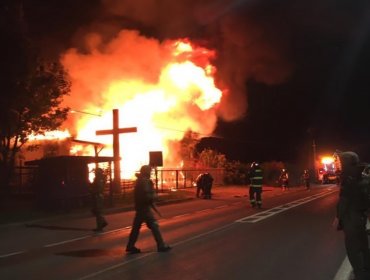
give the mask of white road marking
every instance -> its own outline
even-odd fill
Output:
[[[157,252],[150,252],[135,258],[135,259],[128,260],[123,262],[106,268],[87,275],[80,278],[78,279],[81,280],[89,279],[102,274],[106,272],[111,271],[117,268],[122,267],[132,262],[145,258],[154,254],[157,254]],[[235,225],[234,221],[233,223],[230,223],[218,228],[196,235],[184,240],[174,243],[173,246],[175,247],[180,245],[191,241],[213,233],[218,232],[227,228],[231,226]]]
[[[43,247],[48,248],[48,247],[52,247],[68,243],[76,241],[85,239],[91,237],[91,235],[87,235],[89,236],[84,236],[77,238],[66,240],[59,242],[48,244],[43,246]]]
[[[174,218],[179,218],[187,216],[188,216],[192,213],[187,213],[183,214],[172,217],[172,218],[176,219]]]
[[[201,213],[208,212],[213,209],[209,208],[208,209],[198,210],[200,211],[195,211],[195,213]]]
[[[229,205],[223,205],[219,206],[214,208],[215,209],[219,209],[227,207]]]
[[[49,244],[42,246],[46,248],[47,248],[69,243],[76,241],[85,239],[93,237],[99,235],[99,236],[104,235],[105,235],[117,232],[122,231],[126,229],[130,229],[132,227],[130,226],[126,227],[125,227],[113,230],[101,232],[98,232],[93,235],[88,235],[72,239],[66,240],[59,242]]]
[[[19,251],[15,252],[3,255],[0,255],[0,258],[4,258],[12,256],[21,254],[27,252],[25,251]]]
[[[275,215],[282,212],[286,211],[290,209],[309,202],[328,195],[332,193],[336,192],[336,190],[330,190],[323,193],[316,194],[311,196],[296,200],[267,210],[260,212],[257,213],[253,215],[242,218],[235,221],[235,222],[244,223],[255,223]]]
[[[267,213],[270,211],[266,211],[258,213],[260,217],[264,218],[289,209],[308,202],[330,194],[336,192],[334,191],[330,191],[311,196],[307,198],[297,200],[287,204],[271,209],[273,213]],[[151,252],[144,255],[139,256],[134,259],[128,260],[123,262],[106,268],[84,276],[78,279],[80,280],[89,279],[102,274],[124,266],[132,262],[143,259],[156,253],[157,252]],[[221,231],[236,224],[233,222],[223,226],[191,237],[173,244],[174,247],[211,234],[217,232]],[[248,217],[236,221],[238,222],[243,219],[247,219]],[[338,278],[333,280],[339,280]],[[197,212],[202,212],[201,210]]]
[[[337,272],[333,280],[349,280],[351,276],[352,271],[352,267],[349,262],[348,257],[346,257],[343,261],[341,266]]]
[[[242,223],[248,222],[253,223],[257,222],[289,209],[311,201],[335,192],[335,191],[330,191],[323,193],[319,194],[295,201],[258,213],[254,215],[243,218],[236,221]],[[133,261],[143,258],[152,254],[154,254],[150,253],[143,256],[108,268],[99,272],[87,276],[80,279],[85,279],[90,278],[94,276],[124,265]],[[221,230],[232,225],[233,223],[227,225],[193,237],[189,239],[181,241],[173,245],[179,245],[201,237]],[[69,243],[80,240],[86,239],[90,237],[94,237],[95,235],[94,235],[89,235],[77,238],[49,244],[42,246],[47,248]],[[130,225],[125,227],[109,231],[102,232],[97,234],[96,235],[103,235],[112,233],[132,228]],[[28,251],[18,251],[7,254],[1,255],[0,254],[0,258],[4,258],[25,253]],[[192,214],[187,212],[187,214],[179,215],[172,218],[178,218],[184,216]],[[203,209],[205,210],[195,211],[198,213],[210,211],[212,209]],[[213,209],[225,208],[230,205],[222,205]],[[242,202],[236,202],[231,205],[240,204]],[[342,278],[340,278],[333,280],[338,280]]]

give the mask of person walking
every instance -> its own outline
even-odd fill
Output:
[[[289,175],[287,170],[286,169],[282,169],[279,179],[279,181],[282,187],[283,192],[284,191],[288,189],[289,189]]]
[[[108,224],[104,216],[103,217],[104,199],[104,189],[106,181],[106,180],[103,169],[99,168],[96,168],[95,173],[95,177],[91,185],[90,193],[91,193],[92,204],[92,208],[91,213],[95,216],[96,220],[96,227],[94,230],[95,232],[99,232],[103,230]]]
[[[310,190],[310,175],[308,170],[306,169],[305,169],[302,176],[302,179],[304,183],[304,185],[306,189],[306,190]]]
[[[356,153],[349,151],[347,152],[340,152],[336,154],[340,168],[340,188],[339,199],[337,205],[337,213],[334,224],[338,230],[342,230],[344,234],[344,238],[345,246],[348,258],[353,270],[356,280],[370,280],[370,255],[368,238],[366,230],[367,216],[367,212],[369,209],[368,194],[361,191],[369,185],[369,181],[361,173],[362,169],[359,164],[359,158]]]
[[[135,245],[139,236],[140,230],[143,222],[145,222],[147,226],[151,231],[153,235],[157,245],[157,252],[167,252],[172,248],[166,244],[163,240],[159,227],[157,220],[156,220],[152,211],[153,210],[157,211],[154,204],[154,199],[155,193],[152,180],[150,179],[151,173],[151,168],[147,165],[143,165],[140,170],[140,173],[136,176],[138,177],[135,184],[134,193],[135,215],[132,227],[126,248],[126,253],[131,254],[139,253],[142,251],[138,248]]]
[[[262,192],[263,176],[263,172],[260,166],[257,162],[253,162],[251,166],[251,168],[249,174],[250,181],[249,194],[250,203],[253,208],[257,206],[259,208],[263,207],[262,206]]]

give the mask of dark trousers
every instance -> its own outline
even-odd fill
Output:
[[[310,181],[308,180],[306,180],[304,181],[306,189],[309,189],[310,187]]]
[[[197,186],[196,195],[198,197],[200,197],[200,194],[204,195],[204,188],[200,186]]]
[[[97,228],[99,228],[107,223],[106,220],[103,215],[104,200],[102,195],[93,195],[92,198],[92,209],[91,211],[94,216],[95,215]]]
[[[258,206],[262,205],[262,186],[260,187],[252,187],[252,185],[249,189],[249,196],[251,205],[253,206],[257,203]]]
[[[370,254],[369,247],[368,238],[366,230],[366,221],[367,217],[362,213],[358,211],[350,211],[341,220],[343,228],[345,240],[345,244],[347,255],[353,269],[355,276],[356,280],[370,280]]]
[[[288,180],[282,180],[281,185],[283,189],[289,189],[289,185]]]
[[[129,237],[127,248],[131,248],[134,247],[139,236],[140,230],[143,222],[145,222],[148,228],[150,229],[157,244],[157,247],[160,248],[165,246],[162,236],[159,229],[159,226],[151,210],[150,209],[146,209],[141,211],[136,211],[135,218],[134,216],[133,224]]]
[[[212,185],[210,184],[208,184],[204,186],[204,198],[206,199],[210,199],[211,197],[211,191]]]

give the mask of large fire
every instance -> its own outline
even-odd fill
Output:
[[[69,51],[63,56],[62,61],[70,75],[72,80],[72,88],[71,97],[65,102],[73,109],[78,109],[64,125],[76,139],[106,144],[99,156],[112,156],[112,135],[96,136],[96,131],[112,129],[112,109],[119,109],[119,128],[137,127],[137,133],[120,134],[121,169],[123,178],[131,178],[142,164],[148,164],[150,151],[162,151],[165,165],[173,167],[180,166],[182,161],[173,143],[182,139],[185,133],[190,130],[208,136],[215,128],[217,117],[217,105],[221,102],[222,92],[215,84],[214,76],[216,69],[210,62],[215,55],[213,51],[196,45],[188,40],[167,41],[160,43],[155,40],[146,38],[133,31],[122,31],[116,39],[102,48],[98,35],[90,36],[90,54],[82,54],[73,49]],[[70,155],[94,155],[94,150],[92,146],[74,143],[70,151]]]

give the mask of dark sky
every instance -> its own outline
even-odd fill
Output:
[[[215,63],[219,69],[218,76],[220,83],[228,86],[230,93],[224,100],[227,105],[220,113],[220,119],[215,133],[218,137],[205,139],[201,143],[201,147],[213,147],[226,154],[228,158],[245,161],[260,160],[293,160],[305,158],[312,152],[312,144],[314,139],[318,153],[351,149],[358,153],[363,160],[370,161],[370,116],[369,112],[370,100],[370,2],[362,0],[217,0],[65,0],[24,0],[25,16],[30,34],[42,42],[46,52],[55,55],[70,47],[79,47],[83,35],[90,31],[100,32],[108,40],[122,28],[137,29],[143,34],[159,39],[189,37],[217,50],[218,54]]]

